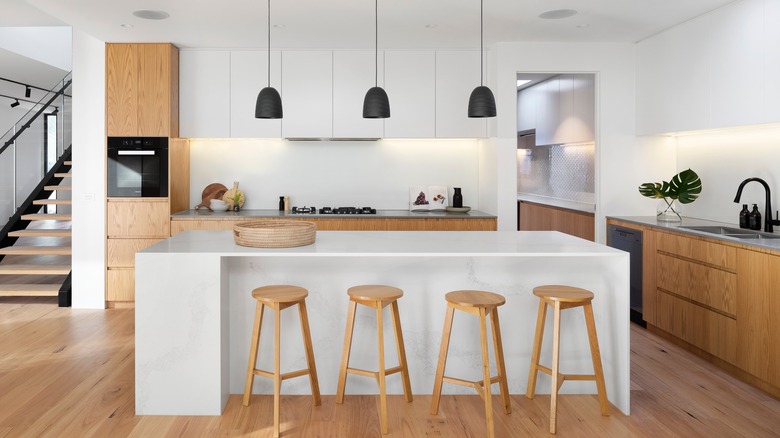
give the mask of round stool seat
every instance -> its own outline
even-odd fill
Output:
[[[385,301],[398,299],[403,296],[403,291],[400,289],[395,287],[382,285],[362,285],[349,288],[347,292],[351,299],[354,299],[368,301]]]
[[[473,290],[460,290],[447,293],[445,296],[446,301],[453,304],[466,307],[477,307],[500,306],[506,303],[505,297],[499,294],[485,291]]]
[[[252,291],[253,298],[264,303],[292,303],[300,301],[306,298],[309,292],[304,288],[290,285],[269,285],[256,288]]]
[[[557,285],[547,285],[534,288],[532,293],[536,296],[551,301],[558,301],[564,303],[582,303],[590,301],[594,298],[594,294],[590,291],[576,287]]]

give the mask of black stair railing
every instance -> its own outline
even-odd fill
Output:
[[[22,124],[20,129],[13,134],[0,148],[0,155],[17,140],[16,139],[28,129],[29,129],[32,123],[51,106],[58,97],[64,94],[66,90],[70,87],[72,80],[68,79],[60,89],[56,91],[52,91],[52,95],[50,97],[45,103],[41,102],[40,108],[34,113],[32,117]]]

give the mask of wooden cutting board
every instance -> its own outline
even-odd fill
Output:
[[[210,205],[210,201],[213,199],[217,199],[221,200],[223,196],[227,190],[226,186],[220,183],[211,183],[203,189],[202,195],[202,199],[201,203],[194,207],[196,210],[201,207],[204,207],[211,210]]]

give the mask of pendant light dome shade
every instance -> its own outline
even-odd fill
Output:
[[[469,99],[468,108],[468,118],[477,118],[496,117],[496,105],[494,96],[491,90],[485,86],[477,86],[472,92]]]
[[[280,95],[276,89],[272,87],[265,87],[260,92],[257,98],[255,112],[255,118],[266,119],[279,119],[283,118],[283,109]]]
[[[363,110],[363,118],[390,118],[390,108],[388,95],[383,88],[376,86],[369,89],[364,99]]]

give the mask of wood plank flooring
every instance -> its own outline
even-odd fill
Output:
[[[0,437],[271,437],[273,401],[272,395],[254,395],[248,408],[241,407],[241,395],[231,396],[224,414],[218,417],[138,417],[134,415],[134,309],[84,310],[56,307],[56,299],[41,297],[0,297]],[[596,395],[562,395],[559,399],[558,437],[780,437],[780,401],[733,378],[709,364],[637,326],[632,326],[632,416],[626,417],[613,408],[611,417],[601,417]],[[323,396],[321,407],[313,407],[310,396],[282,396],[282,437],[380,437],[376,396],[346,396],[344,405],[335,405],[335,396]],[[439,416],[429,416],[430,395],[416,393],[413,403],[405,403],[403,396],[388,396],[389,437],[484,437],[484,406],[478,395],[442,396]],[[549,397],[540,395],[530,401],[520,394],[512,396],[512,415],[504,415],[499,402],[494,403],[495,430],[498,437],[548,437]]]

